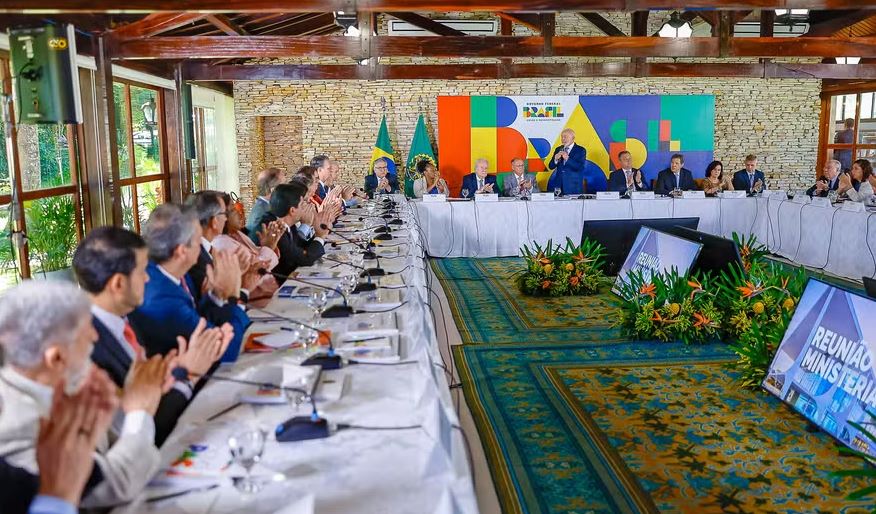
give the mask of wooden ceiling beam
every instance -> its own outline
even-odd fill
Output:
[[[151,37],[195,22],[204,18],[207,14],[186,12],[177,12],[173,13],[156,13],[147,15],[143,19],[119,27],[108,32],[108,33],[114,40],[119,41]]]
[[[458,80],[567,77],[618,77],[639,76],[662,77],[730,77],[863,80],[876,79],[876,64],[860,65],[814,64],[779,64],[770,62],[753,64],[721,63],[644,63],[637,66],[631,63],[557,63],[410,65],[230,65],[188,64],[185,73],[187,79],[195,81],[297,80],[421,80],[425,79]]]
[[[236,35],[245,36],[250,34],[227,16],[223,14],[209,14],[204,18],[210,23],[220,30],[228,35]]]
[[[540,32],[541,28],[541,20],[537,14],[529,13],[496,12],[496,14],[501,18],[511,21],[511,22],[520,24],[536,32]]]
[[[625,36],[627,35],[608,20],[598,13],[592,12],[581,12],[577,13],[597,28],[605,35],[619,37]]]
[[[418,14],[410,12],[387,12],[386,14],[390,15],[398,19],[406,22],[416,27],[430,32],[436,35],[445,36],[466,36],[464,32],[454,29],[434,20]]]
[[[733,0],[717,3],[712,0],[472,0],[443,1],[439,0],[188,0],[182,5],[179,1],[157,0],[40,0],[39,9],[45,12],[102,12],[107,13],[130,12],[178,12],[183,6],[187,11],[206,13],[326,12],[350,10],[351,6],[360,12],[423,11],[551,12],[562,11],[615,11],[705,9],[732,10],[755,9],[779,9],[802,8],[816,10],[865,9],[876,10],[876,3],[859,0]],[[35,0],[4,0],[0,5],[0,12],[19,13],[33,12]]]
[[[640,57],[720,57],[719,38],[710,37],[680,38],[624,37],[582,37],[498,36],[494,37],[452,36],[376,36],[371,39],[370,52],[372,56],[471,57],[529,57],[545,55],[545,42],[549,39],[552,56]],[[122,41],[113,46],[113,54],[115,59],[265,58],[334,56],[363,58],[358,39],[333,36],[194,36],[190,37],[167,37]],[[876,37],[847,38],[805,37],[793,38],[727,38],[726,57],[838,57],[852,55],[874,55],[876,51]]]
[[[760,37],[774,37],[774,29],[776,14],[774,10],[765,9],[761,11],[760,20]]]

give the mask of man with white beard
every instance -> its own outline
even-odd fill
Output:
[[[89,298],[73,284],[59,282],[26,281],[0,295],[0,342],[6,355],[0,377],[0,452],[10,464],[38,474],[35,447],[42,419],[48,417],[56,390],[74,394],[93,370],[90,356],[97,334],[93,326]],[[121,429],[102,438],[93,456],[96,465],[93,473],[99,474],[100,481],[84,495],[80,507],[110,506],[132,500],[140,493],[159,467],[159,453],[154,443],[154,415],[162,395],[173,384],[169,372],[176,355],[174,351],[166,357],[156,356],[148,360],[139,360],[132,366],[120,398]]]

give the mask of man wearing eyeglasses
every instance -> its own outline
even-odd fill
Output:
[[[373,170],[373,174],[367,175],[365,178],[364,190],[372,199],[375,194],[386,194],[397,193],[399,189],[397,178],[395,175],[389,173],[388,163],[386,158],[380,158],[374,161]]]

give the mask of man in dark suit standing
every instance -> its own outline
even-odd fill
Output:
[[[488,175],[488,168],[489,164],[486,159],[480,158],[475,163],[475,168],[474,172],[464,176],[460,193],[460,197],[473,197],[474,194],[483,193],[498,193],[497,180],[495,175]],[[466,190],[468,194],[463,194]]]
[[[325,210],[316,214],[313,224],[314,234],[310,239],[304,239],[294,227],[304,214],[307,194],[307,187],[297,181],[289,184],[280,184],[273,192],[271,202],[271,211],[263,218],[262,223],[267,223],[278,219],[286,223],[287,229],[278,242],[277,247],[280,253],[278,265],[272,270],[279,275],[290,275],[297,267],[313,265],[325,253],[324,246],[324,239],[329,231],[323,225],[330,228],[332,224],[329,211]]]
[[[684,161],[684,156],[679,153],[671,155],[670,167],[659,172],[654,189],[655,193],[664,195],[668,195],[676,189],[684,191],[697,189],[693,179],[691,171],[683,167]]]
[[[842,165],[838,160],[833,159],[826,162],[823,168],[823,176],[817,180],[816,183],[807,190],[806,194],[811,197],[815,196],[822,197],[828,196],[829,191],[836,191],[839,185]]]
[[[73,268],[81,288],[89,294],[91,301],[92,322],[98,334],[91,356],[92,361],[107,372],[117,387],[123,388],[133,363],[144,359],[144,350],[126,316],[142,304],[148,275],[146,271],[148,260],[146,243],[139,235],[119,227],[103,226],[95,229],[82,240],[73,255]],[[224,332],[217,328],[206,329],[205,320],[201,320],[187,342],[179,336],[180,346],[176,364],[197,376],[204,376],[224,352],[233,335],[229,326]],[[172,389],[163,395],[155,415],[155,445],[160,446],[171,432],[194,392],[194,384],[188,381],[177,380]]]
[[[188,337],[196,328],[202,317],[207,319],[208,327],[216,326],[233,332],[233,336],[222,358],[222,362],[234,362],[240,354],[244,332],[251,322],[238,298],[241,282],[241,270],[236,256],[222,251],[214,253],[212,266],[207,268],[205,295],[196,303],[191,293],[195,285],[187,273],[197,261],[201,248],[201,226],[194,212],[169,203],[160,205],[151,213],[144,232],[150,260],[146,269],[148,276],[143,303],[128,315],[138,339],[144,347],[147,355],[164,354],[179,347],[178,337]]]
[[[623,194],[630,190],[635,191],[645,191],[649,189],[640,170],[632,167],[632,157],[629,151],[624,150],[619,153],[618,157],[621,167],[610,174],[608,184],[608,191],[616,191]]]
[[[373,174],[367,175],[365,179],[364,189],[368,196],[373,198],[375,194],[382,194],[399,193],[399,187],[396,175],[389,174],[388,166],[386,158],[380,158],[374,161]]]
[[[745,169],[735,172],[733,178],[732,182],[734,190],[742,190],[746,191],[750,194],[760,192],[764,189],[766,184],[765,180],[765,176],[763,172],[757,169],[758,159],[756,155],[750,154],[745,158]]]
[[[586,161],[586,149],[575,143],[575,133],[572,129],[566,128],[561,132],[561,139],[562,145],[557,147],[554,151],[553,156],[548,165],[549,169],[554,170],[548,181],[547,190],[552,191],[559,187],[564,194],[579,194],[583,192],[583,174]]]

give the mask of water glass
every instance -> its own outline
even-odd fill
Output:
[[[353,274],[349,274],[342,276],[339,283],[339,287],[345,296],[349,296],[356,287],[358,283],[358,277]]]
[[[228,444],[232,460],[236,463],[244,468],[246,473],[242,479],[235,481],[235,487],[240,491],[247,494],[258,492],[261,488],[261,484],[253,480],[251,476],[251,470],[254,465],[260,461],[264,449],[266,438],[265,432],[257,428],[251,428],[243,431],[231,436],[228,440]]]
[[[554,189],[554,193],[555,197],[560,197],[562,194],[562,189],[559,187],[555,187]]]
[[[308,299],[308,305],[314,312],[314,321],[318,321],[328,302],[328,297],[326,291],[322,290],[312,291]]]
[[[463,188],[461,191],[461,196],[464,198],[468,198],[469,196],[470,191],[466,188]]]

